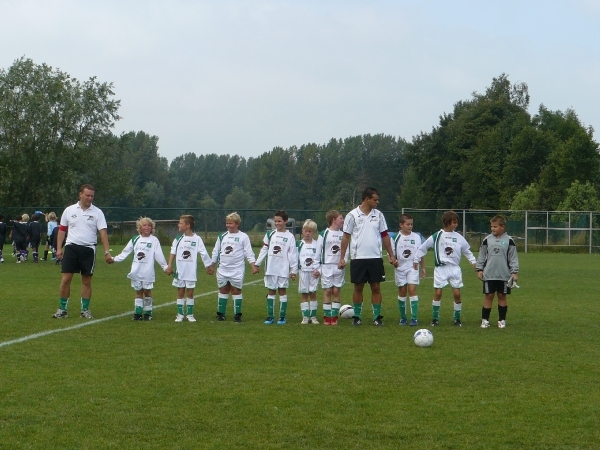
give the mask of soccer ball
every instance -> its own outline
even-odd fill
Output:
[[[346,319],[350,319],[355,315],[354,312],[353,306],[347,304],[342,306],[341,307],[339,311],[340,317]]]
[[[433,334],[427,329],[421,329],[416,331],[413,337],[414,342],[417,346],[422,347],[428,347],[432,345],[434,340]]]

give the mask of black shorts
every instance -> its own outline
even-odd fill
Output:
[[[15,248],[18,251],[22,251],[27,250],[27,245],[26,241],[20,241],[14,240],[16,241],[13,241]]]
[[[352,259],[350,263],[350,268],[351,282],[355,284],[374,283],[379,283],[385,281],[385,270],[382,258],[374,258],[372,259]]]
[[[40,242],[39,238],[38,240],[30,240],[30,245],[32,248],[36,248],[39,247]]]
[[[507,286],[507,281],[499,280],[489,280],[483,282],[483,294],[492,294],[497,293],[510,294],[512,289]]]
[[[72,244],[64,246],[63,252],[62,267],[61,273],[81,273],[81,275],[89,276],[93,275],[95,263],[95,248]]]

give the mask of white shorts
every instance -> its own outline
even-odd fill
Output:
[[[279,288],[289,288],[289,277],[280,277],[272,275],[265,275],[264,279],[265,287],[270,290],[276,290]]]
[[[195,281],[188,281],[176,279],[174,279],[172,284],[174,287],[181,288],[193,289],[197,286]]]
[[[413,285],[419,285],[419,269],[415,270],[414,268],[406,268],[408,269],[401,270],[395,269],[395,283],[397,287],[401,287],[408,284]]]
[[[313,278],[313,271],[299,271],[299,285],[298,292],[302,294],[306,294],[316,292],[318,287],[318,278]]]
[[[153,282],[147,282],[131,280],[131,286],[134,290],[139,291],[143,289],[146,290],[152,290],[153,288]]]
[[[231,286],[241,290],[243,285],[243,280],[244,276],[243,272],[240,276],[227,276],[223,275],[217,271],[216,278],[218,287],[221,288],[225,286],[229,283]]]
[[[340,288],[344,286],[345,282],[345,269],[339,269],[337,265],[331,264],[323,264],[321,267],[321,287],[324,289],[329,289],[333,287]]]
[[[459,266],[453,265],[445,265],[441,266],[435,267],[434,272],[434,288],[442,288],[449,284],[453,288],[459,288],[463,287],[462,276],[462,272]]]

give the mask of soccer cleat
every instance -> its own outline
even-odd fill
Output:
[[[311,324],[319,324],[319,322],[317,318],[313,316],[309,318],[311,319],[310,320]]]
[[[384,325],[382,320],[383,318],[384,317],[380,315],[373,321],[373,325],[376,326],[382,326]]]
[[[331,319],[330,317],[324,316],[323,319],[323,324],[326,325],[331,325]]]
[[[506,323],[505,320],[501,320],[499,321],[498,322],[498,328],[504,328],[506,327]]]
[[[0,263],[4,263],[4,258],[0,258]]]
[[[217,312],[217,320],[220,321],[224,321],[226,320],[226,316],[223,313]]]
[[[353,316],[352,319],[353,319],[352,326],[358,326],[362,325],[362,323],[361,319],[357,316]]]
[[[338,325],[338,316],[333,316],[335,317],[331,317],[330,321],[330,325],[334,326],[337,325]]]
[[[456,319],[456,321],[455,319],[453,325],[458,327],[462,327],[462,323],[460,319]]]
[[[175,321],[176,322],[181,323],[179,322],[183,322],[183,321],[185,317],[185,316],[181,314],[177,314]]]
[[[277,322],[278,325],[283,325],[287,323],[285,322],[287,322],[285,317],[280,317],[278,321]]]
[[[405,318],[404,318],[400,320],[399,323],[400,326],[406,326],[408,324],[408,320]]]
[[[414,319],[411,319],[409,326],[417,326],[418,324],[418,320]]]
[[[238,313],[234,315],[233,321],[236,323],[241,323],[242,321],[242,313]]]
[[[134,314],[132,320],[135,321],[139,321],[143,320],[143,318],[141,314]]]
[[[148,314],[144,314],[143,317],[143,321],[151,321],[152,319],[152,315]]]
[[[54,318],[67,318],[68,316],[68,314],[66,310],[63,310],[59,308],[56,313],[51,317]]]
[[[46,258],[43,258],[43,257],[38,260],[42,261],[46,261]]]
[[[431,322],[430,326],[434,327],[439,325],[439,320],[437,319],[433,319]]]
[[[274,318],[272,317],[267,317],[265,321],[264,320],[264,324],[265,324],[269,325],[274,323]]]
[[[88,310],[84,310],[86,311],[81,311],[80,316],[80,318],[91,319],[93,319],[93,317],[90,311]]]
[[[187,315],[186,316],[186,320],[189,322],[196,322],[196,320],[194,316],[192,315],[194,314],[189,314]]]
[[[484,319],[482,319],[481,326],[479,327],[484,328],[489,328],[490,326],[490,324],[488,320]]]
[[[302,318],[301,324],[309,324],[309,317],[306,317],[306,316]]]

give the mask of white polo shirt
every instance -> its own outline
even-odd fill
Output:
[[[350,248],[351,259],[364,259],[381,258],[382,240],[381,233],[387,231],[387,225],[383,213],[376,209],[372,209],[368,215],[364,214],[358,207],[348,213],[344,221],[343,232],[351,235]]]
[[[95,248],[97,241],[97,232],[108,227],[103,212],[98,208],[92,205],[85,211],[80,207],[79,202],[66,208],[61,216],[60,225],[68,228],[67,233],[66,245],[72,244]]]

